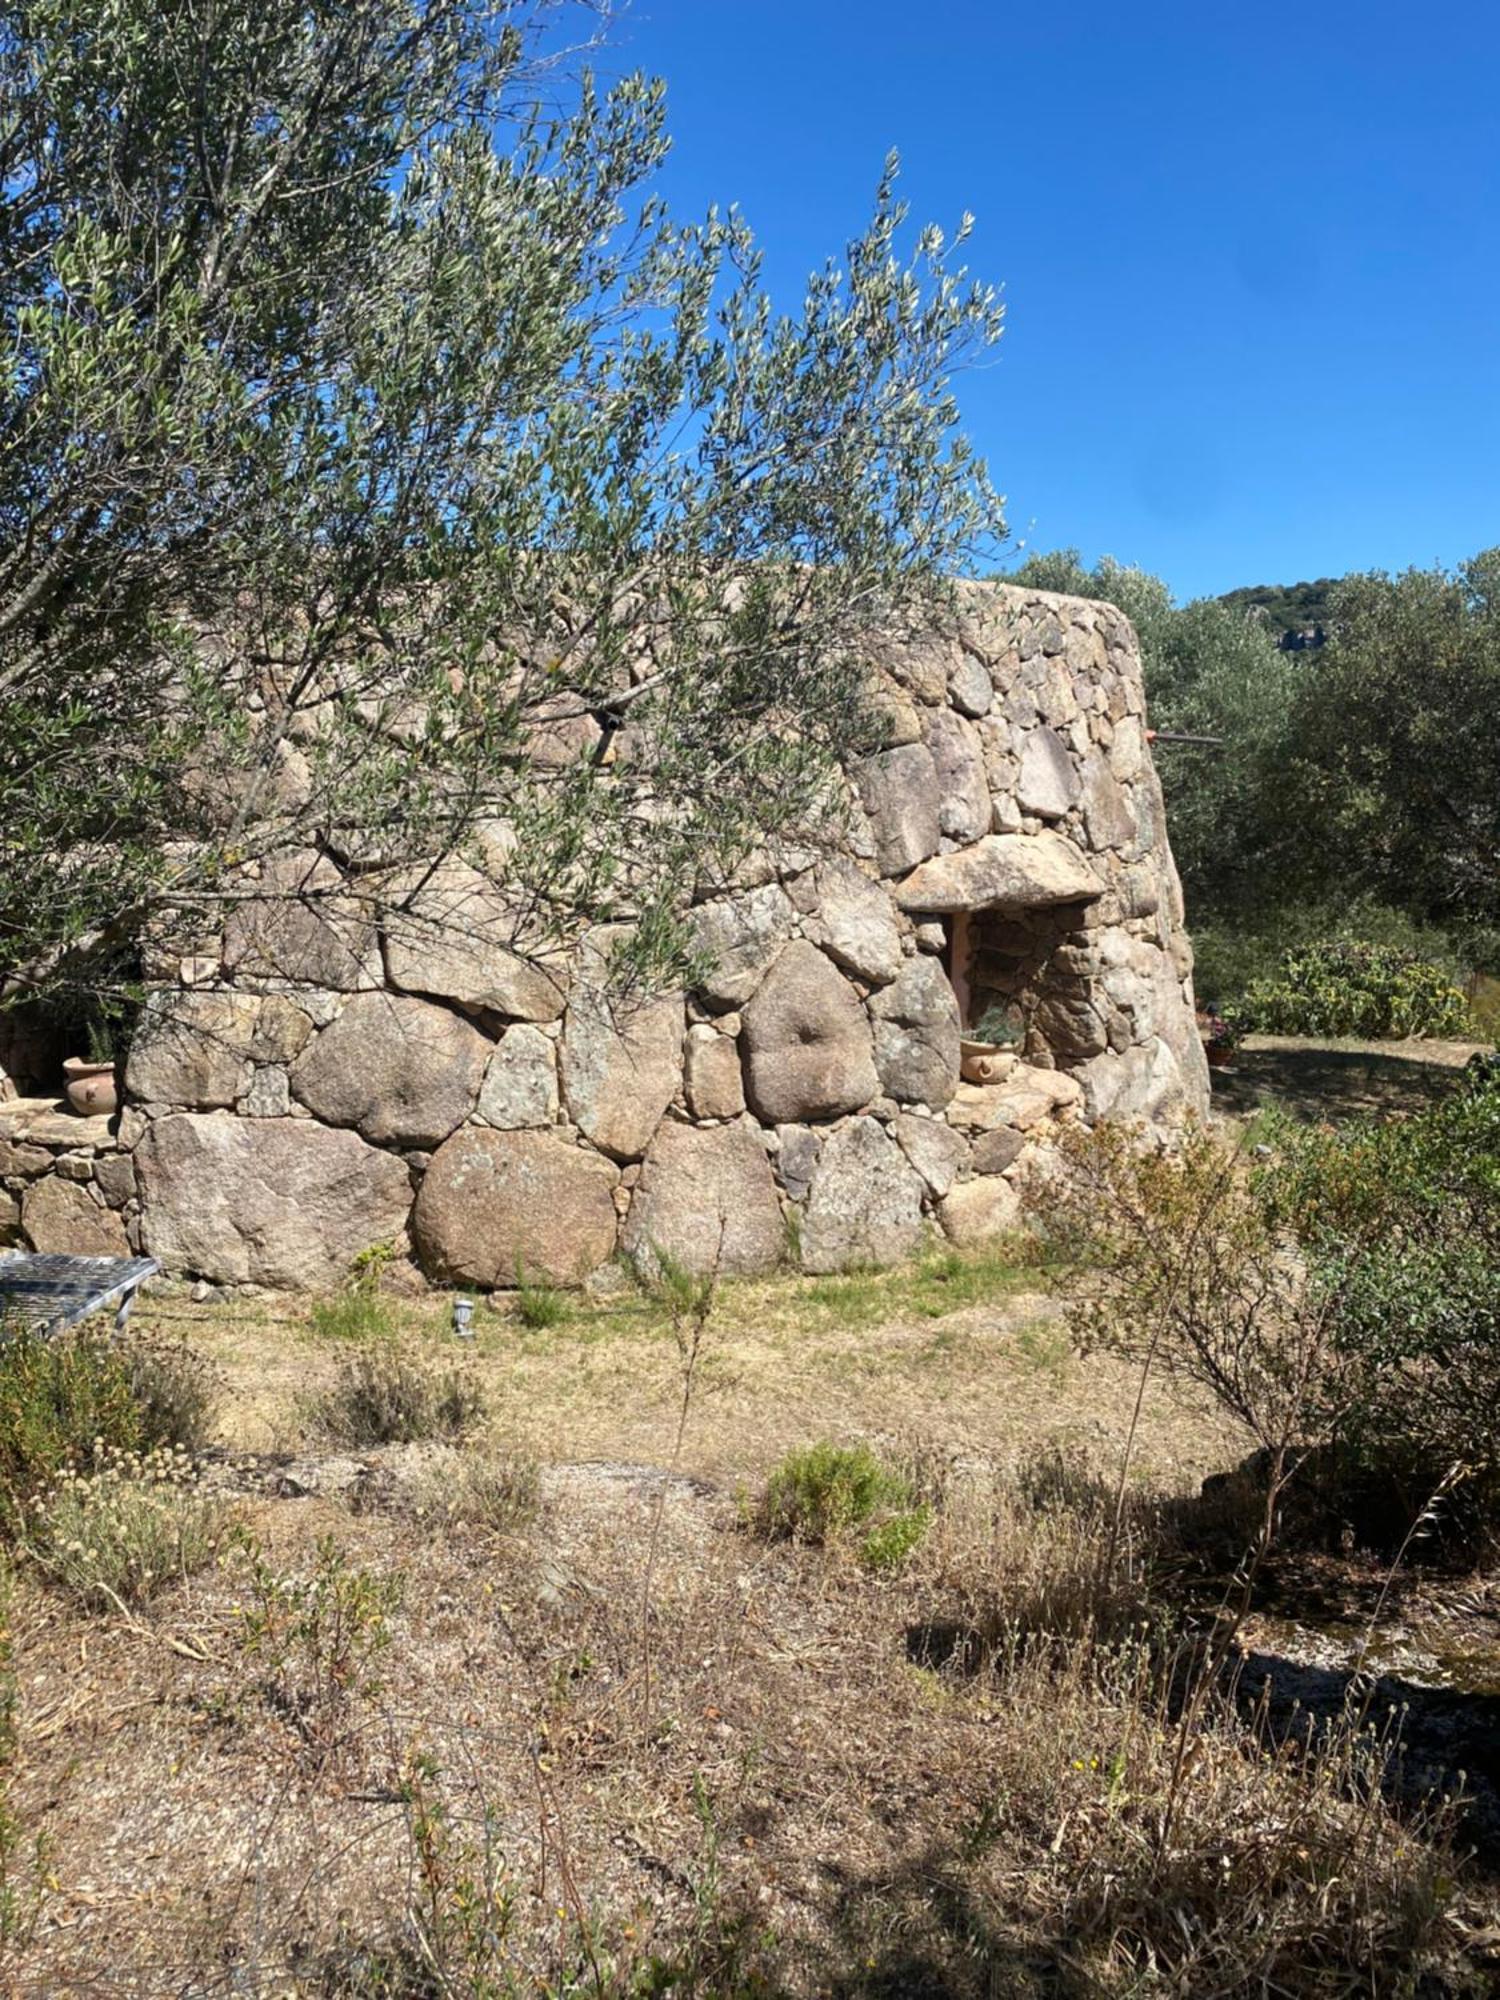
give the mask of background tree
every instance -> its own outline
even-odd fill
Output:
[[[275,881],[300,899],[383,883],[409,898],[437,857],[462,853],[504,867],[519,943],[538,948],[582,921],[629,914],[642,971],[680,958],[682,902],[748,847],[816,810],[834,756],[862,733],[858,635],[913,601],[1001,525],[998,503],[955,425],[951,371],[1000,332],[1000,307],[925,230],[908,255],[889,162],[868,231],[811,280],[799,315],[774,315],[747,227],[733,211],[680,227],[649,189],[667,146],[660,86],[632,76],[604,94],[555,47],[577,9],[521,0],[18,0],[0,7],[0,791],[0,958],[14,997],[107,982],[155,931],[212,930],[227,906]],[[241,866],[252,853],[273,864],[255,886]]]
[[[1029,557],[1011,581],[1108,599],[1130,615],[1141,641],[1151,717],[1157,727],[1223,736],[1217,751],[1162,748],[1158,760],[1199,959],[1199,991],[1212,1000],[1233,1000],[1291,949],[1320,939],[1358,939],[1418,950],[1456,972],[1490,969],[1500,954],[1500,552],[1487,552],[1459,569],[1361,575],[1278,591],[1264,587],[1176,606],[1162,580],[1107,558],[1090,569],[1072,549]],[[1319,610],[1326,642],[1314,651],[1281,651],[1276,619],[1260,615],[1261,600]]]
[[[1300,691],[1293,718],[1298,785],[1296,806],[1316,835],[1346,861],[1350,877],[1361,888],[1465,939],[1486,958],[1500,929],[1500,549],[1491,549],[1457,568],[1351,575],[1334,592],[1332,642]]]

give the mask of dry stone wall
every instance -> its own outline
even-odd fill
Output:
[[[744,887],[701,902],[693,922],[714,963],[701,988],[622,1011],[603,992],[609,935],[590,937],[569,964],[535,965],[510,948],[503,891],[473,868],[451,862],[431,873],[393,930],[322,852],[267,862],[217,939],[199,943],[148,1005],[125,1070],[118,1118],[76,1118],[49,1098],[0,1101],[0,1236],[41,1249],[155,1254],[171,1269],[222,1284],[316,1289],[339,1282],[361,1250],[391,1243],[433,1281],[478,1287],[585,1282],[620,1253],[751,1275],[790,1259],[814,1273],[908,1257],[934,1229],[965,1246],[1016,1226],[1022,1185],[1068,1120],[1118,1117],[1171,1126],[1207,1105],[1182,901],[1148,743],[1138,649],[1127,620],[1111,606],[975,584],[941,620],[875,647],[871,669],[890,747],[850,768],[839,834],[821,847],[759,856]],[[979,1017],[1005,1020],[1013,1045],[975,1067],[961,1046]]]

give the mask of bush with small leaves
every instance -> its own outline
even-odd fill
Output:
[[[844,1545],[861,1529],[866,1530],[858,1545],[859,1558],[872,1570],[898,1566],[922,1538],[930,1519],[927,1507],[919,1505],[911,1479],[883,1463],[867,1445],[841,1446],[825,1440],[787,1454],[770,1476],[756,1512],[756,1527],[769,1539],[789,1539],[821,1545]]]
[[[1453,1037],[1464,1034],[1468,1018],[1467,998],[1441,968],[1396,945],[1335,940],[1313,943],[1287,952],[1275,977],[1254,981],[1236,1009],[1238,1024],[1259,1032],[1300,1036],[1353,1036],[1374,1038]]]
[[[456,1367],[434,1370],[393,1350],[366,1348],[341,1357],[332,1384],[311,1403],[310,1414],[317,1427],[334,1442],[355,1448],[433,1439],[458,1439],[474,1427],[484,1415],[484,1402],[478,1387]]]
[[[209,1360],[182,1341],[143,1335],[129,1339],[124,1348],[131,1391],[140,1415],[140,1443],[145,1447],[180,1447],[189,1452],[202,1451],[211,1441],[223,1391],[222,1376]]]

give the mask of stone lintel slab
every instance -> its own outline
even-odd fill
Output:
[[[1001,907],[1022,909],[1098,900],[1104,885],[1081,849],[1064,835],[1049,830],[1033,834],[991,834],[968,846],[921,863],[896,886],[895,899],[903,911],[944,914]]]

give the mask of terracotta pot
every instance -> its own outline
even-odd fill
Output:
[[[965,1037],[961,1042],[961,1062],[960,1073],[963,1080],[978,1084],[992,1084],[1001,1081],[1015,1066],[1017,1058],[1013,1050],[1004,1049],[998,1045]]]
[[[65,1093],[70,1108],[80,1116],[110,1115],[118,1109],[119,1097],[113,1060],[97,1061],[74,1057],[64,1061]]]

